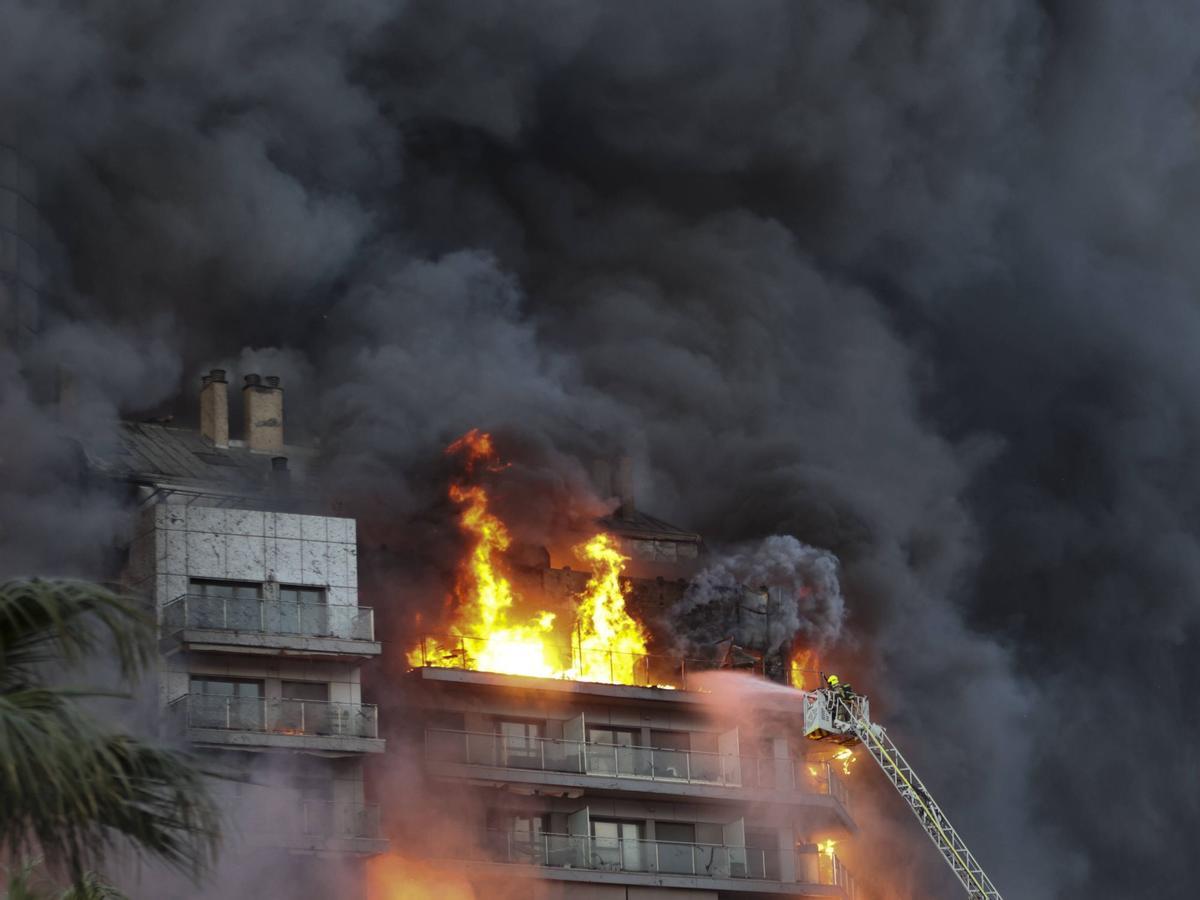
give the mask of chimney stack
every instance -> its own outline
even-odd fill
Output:
[[[245,375],[245,384],[242,390],[244,407],[245,441],[250,451],[278,455],[284,447],[283,426],[283,391],[276,376],[261,377],[257,374]]]
[[[636,512],[634,489],[634,472],[633,461],[630,456],[622,455],[616,461],[616,467],[613,480],[614,493],[620,498],[620,505],[617,511],[618,517],[622,519],[632,519]]]
[[[224,369],[212,369],[208,375],[202,376],[202,387],[200,393],[200,428],[202,437],[218,448],[229,448],[228,386]]]

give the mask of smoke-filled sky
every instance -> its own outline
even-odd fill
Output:
[[[1,560],[7,571],[76,569],[112,519],[55,475],[71,465],[30,382],[51,363],[69,361],[83,378],[83,421],[102,434],[117,414],[192,410],[199,373],[216,363],[284,376],[290,426],[321,437],[345,491],[380,490],[401,522],[429,505],[428,460],[467,426],[493,428],[567,474],[573,457],[628,448],[640,462],[640,506],[725,544],[787,534],[839,556],[847,619],[830,657],[855,675],[1006,895],[1025,899],[1187,897],[1200,809],[1197,625],[1200,620],[1200,198],[1200,7],[1186,2],[883,0],[613,3],[221,0],[199,4],[14,0],[0,9],[0,119],[39,167],[41,195],[63,274],[37,340],[19,358],[0,350]],[[900,896],[955,897],[930,846],[929,863],[896,878]]]

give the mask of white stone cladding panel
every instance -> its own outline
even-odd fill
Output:
[[[228,531],[226,509],[198,506],[188,506],[186,514],[186,527],[189,532],[203,532],[224,533]]]
[[[274,521],[274,536],[277,538],[290,538],[299,539],[301,536],[300,516],[293,514],[272,513]]]
[[[262,511],[252,510],[227,510],[227,521],[228,533],[232,535],[242,535],[260,537],[264,536],[264,519],[265,515]]]
[[[325,517],[311,516],[300,516],[301,526],[301,538],[307,541],[315,541],[326,542],[328,539],[326,521]]]
[[[274,557],[271,563],[271,569],[274,580],[283,583],[300,583],[303,579],[301,560],[301,541],[292,539],[275,539],[274,544]]]
[[[225,535],[227,564],[227,578],[246,581],[265,581],[267,577],[265,539],[261,537],[249,536],[238,533]]]
[[[187,531],[186,536],[186,573],[192,577],[223,579],[227,577],[226,558],[226,546],[224,535],[205,531]]]
[[[302,578],[301,583],[315,585],[326,585],[330,583],[328,575],[328,544],[323,540],[303,540],[301,544],[301,560]]]

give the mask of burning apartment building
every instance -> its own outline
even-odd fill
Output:
[[[157,422],[123,422],[118,447],[92,457],[94,468],[116,485],[134,511],[122,578],[129,590],[152,599],[160,630],[161,661],[157,702],[162,734],[203,754],[205,765],[227,778],[216,783],[227,817],[221,871],[286,873],[290,896],[354,896],[361,891],[361,861],[388,847],[380,832],[377,807],[364,801],[364,759],[384,752],[376,708],[362,697],[361,666],[381,654],[371,610],[359,605],[356,520],[331,513],[316,487],[313,448],[286,443],[283,428],[283,388],[278,378],[247,374],[241,392],[245,423],[241,438],[231,437],[229,385],[224,370],[213,370],[202,378],[198,430]],[[194,896],[194,889],[181,885],[173,896]],[[251,891],[249,873],[238,889]]]
[[[853,881],[837,855],[836,844],[854,833],[846,756],[803,738],[793,717],[772,715],[764,706],[715,703],[710,679],[715,670],[741,669],[746,677],[787,679],[788,667],[768,641],[742,647],[731,636],[707,645],[678,641],[685,623],[671,621],[681,611],[703,557],[700,537],[637,510],[629,462],[597,466],[596,490],[612,496],[612,514],[583,524],[567,552],[544,549],[540,566],[511,560],[509,530],[491,508],[482,473],[503,478],[503,466],[488,436],[474,431],[450,446],[463,472],[450,488],[466,546],[440,632],[415,637],[408,651],[408,747],[422,758],[422,826],[401,814],[394,856],[376,867],[373,882],[380,898],[406,897],[405,884],[455,885],[466,896],[672,900],[725,900],[763,896],[853,896]],[[768,612],[770,593],[767,588],[732,586],[699,617],[708,626],[737,619],[743,599],[749,617]],[[690,659],[679,646],[697,648]]]

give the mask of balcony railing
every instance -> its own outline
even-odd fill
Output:
[[[759,788],[829,795],[848,806],[847,788],[829,763],[787,759],[751,757],[728,753],[667,749],[648,746],[619,746],[608,744],[428,728],[425,735],[427,759],[440,762],[563,773],[739,788]]]
[[[166,633],[173,634],[188,628],[202,630],[369,641],[374,641],[373,610],[367,607],[290,602],[257,598],[232,598],[185,594],[163,606],[163,626]]]
[[[378,839],[380,835],[380,821],[379,806],[372,804],[359,804],[317,801],[307,801],[301,807],[298,828],[304,835],[340,839]]]
[[[470,858],[491,862],[643,874],[658,874],[737,879],[750,879],[789,883],[837,886],[852,897],[853,883],[837,856],[810,845],[792,850],[777,850],[708,844],[547,833],[535,834],[520,832],[488,831],[480,847],[467,852]]]
[[[575,644],[543,644],[543,659],[551,658],[557,661],[550,666],[556,671],[550,676],[567,680],[648,687],[662,687],[689,690],[689,675],[720,669],[732,669],[763,675],[762,660],[740,659],[735,663],[723,658],[702,659],[668,655],[638,654],[616,651],[583,649]],[[522,654],[512,652],[512,643],[496,638],[430,634],[423,637],[417,651],[421,666],[479,671],[495,671],[504,674],[529,674],[518,671],[509,671],[489,667],[492,659],[519,660]]]
[[[373,738],[378,736],[377,709],[374,705],[274,698],[229,697],[200,694],[186,694],[172,701],[169,707],[177,722],[189,728],[196,728],[273,734]]]

